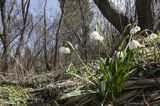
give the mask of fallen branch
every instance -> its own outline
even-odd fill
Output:
[[[160,84],[160,78],[152,79],[154,78],[150,79],[142,79],[134,80],[126,81],[124,85],[124,90],[134,89],[143,88],[153,87],[159,84]]]

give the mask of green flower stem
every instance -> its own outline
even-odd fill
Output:
[[[153,32],[151,30],[147,29],[144,30],[139,33],[140,36],[143,32],[148,32],[146,31],[151,32]]]
[[[131,26],[132,26],[132,24],[128,24],[125,28],[123,34],[122,34],[124,37],[126,30],[127,32],[127,28]]]
[[[66,41],[67,45],[68,43],[69,45],[75,53],[79,59],[82,64],[85,68],[88,74],[91,75],[91,76],[94,80],[96,83],[97,84],[99,85],[99,82],[97,78],[93,76],[93,75],[90,69],[83,61],[80,56],[71,43],[72,42]]]
[[[126,52],[128,48],[128,47],[133,35],[132,34],[129,38],[129,42],[128,42],[126,47],[124,51]]]

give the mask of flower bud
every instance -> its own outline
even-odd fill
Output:
[[[135,49],[139,47],[143,47],[137,40],[133,40],[129,42],[129,46],[128,44],[130,50],[131,50]]]
[[[146,42],[148,42],[152,41],[157,38],[157,35],[153,33],[151,34],[143,40]]]
[[[102,42],[104,39],[104,37],[100,35],[97,31],[95,31],[91,33],[90,36],[90,40],[93,41],[98,41]]]
[[[130,34],[133,35],[137,33],[137,32],[141,30],[142,29],[138,26],[136,26],[130,30]]]
[[[60,47],[59,50],[60,54],[70,54],[71,50],[70,52],[70,48],[66,47],[62,47],[64,46]]]

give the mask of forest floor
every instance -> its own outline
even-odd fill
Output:
[[[17,94],[15,93],[24,93],[18,90],[14,91],[14,87],[18,87],[29,93],[34,97],[32,98],[27,98],[27,104],[30,104],[30,106],[83,106],[100,106],[100,101],[98,95],[94,94],[90,95],[84,95],[70,98],[63,100],[58,99],[63,95],[78,88],[78,89],[93,88],[93,86],[91,85],[86,85],[85,83],[81,83],[81,81],[77,79],[72,78],[67,72],[61,71],[61,73],[56,73],[56,71],[54,72],[50,72],[40,73],[37,75],[31,74],[25,77],[24,79],[16,81],[17,80],[6,80],[0,76],[2,80],[1,79],[0,94],[0,103],[5,104],[12,104],[15,102],[19,103],[23,101],[23,99],[19,99],[19,97],[24,97],[22,96],[16,96]],[[160,91],[159,87],[160,81],[159,73],[155,71],[155,74],[157,74],[156,78],[150,77],[152,76],[147,73],[143,73],[143,76],[139,77],[138,74],[140,73],[135,72],[131,77],[130,79],[125,82],[122,93],[119,97],[108,101],[105,106],[112,105],[112,102],[116,102],[121,106],[159,106],[160,104]],[[10,91],[11,95],[7,93]],[[8,91],[5,90],[7,88]]]

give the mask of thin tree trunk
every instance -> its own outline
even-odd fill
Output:
[[[5,7],[6,0],[4,0],[0,2],[1,16],[3,27],[3,35],[0,37],[3,44],[3,48],[4,48],[2,59],[3,57],[2,61],[3,60],[2,72],[5,72],[2,74],[6,75],[4,74],[9,71],[9,67],[10,55],[10,46],[8,33],[8,29],[7,18],[5,12],[6,14]]]
[[[58,45],[59,39],[58,38],[59,34],[62,21],[63,17],[64,9],[65,4],[65,0],[62,1],[64,1],[61,5],[61,9],[62,13],[61,11],[61,17],[60,18],[58,27],[56,35],[55,48],[54,61],[53,65],[54,65],[55,68],[57,64],[57,61],[58,49]]]
[[[77,1],[79,2],[80,9],[82,21],[82,24],[83,36],[82,49],[83,47],[82,56],[82,60],[83,58],[86,62],[87,64],[87,59],[88,59],[86,46],[87,42],[87,33],[88,31],[86,25],[84,14],[82,6],[81,0]]]
[[[28,14],[30,4],[30,0],[27,0],[24,4],[24,0],[21,1],[22,8],[21,12],[22,10],[23,22],[23,26],[22,30],[20,34],[20,37],[18,46],[16,50],[16,55],[15,55],[18,60],[20,59],[20,51],[24,44],[24,37],[26,26]],[[26,5],[27,3],[27,7]]]
[[[45,1],[44,12],[44,42],[43,40],[44,45],[43,43],[44,49],[44,55],[46,67],[46,68],[49,72],[51,70],[51,66],[50,68],[47,55],[47,31],[46,26],[47,28],[46,17],[46,12],[47,0]]]
[[[21,0],[21,4],[22,8],[21,7],[22,11],[21,9],[22,12],[23,24],[22,32],[21,30],[20,36],[19,43],[16,49],[16,54],[15,55],[16,59],[20,62],[20,57],[21,59],[20,55],[21,57],[21,50],[24,45],[24,37],[26,26],[28,14],[30,4],[30,0],[27,0],[25,3],[24,0]],[[15,64],[17,65],[19,70],[21,70],[21,67],[20,69],[19,64]]]

